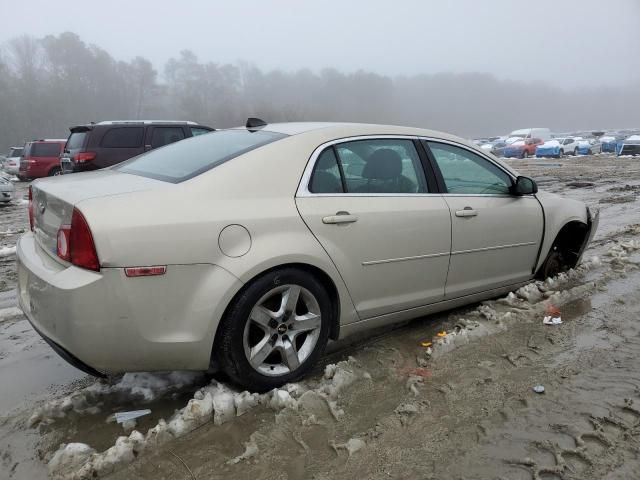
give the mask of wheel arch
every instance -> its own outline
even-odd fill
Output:
[[[265,275],[275,271],[287,268],[292,268],[300,270],[312,275],[315,279],[319,281],[326,290],[331,300],[332,310],[332,315],[329,333],[329,338],[336,341],[339,337],[340,331],[341,306],[340,302],[341,298],[338,288],[330,275],[320,268],[312,264],[301,262],[289,262],[269,267],[255,274],[239,288],[227,304],[221,317],[216,326],[211,354],[211,365],[216,359],[216,350],[221,339],[220,330],[223,318],[225,318],[236,299],[243,294],[246,289],[255,281]]]
[[[590,225],[581,220],[575,219],[566,222],[558,231],[548,249],[543,260],[538,266],[536,272],[537,277],[543,268],[545,263],[554,250],[560,250],[566,256],[568,268],[573,268],[578,264],[589,237],[590,229]]]

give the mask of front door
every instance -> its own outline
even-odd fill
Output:
[[[430,193],[422,162],[413,139],[373,138],[354,141],[347,141],[328,147],[317,156],[308,185],[301,186],[296,202],[302,218],[332,259],[345,282],[362,320],[443,300],[451,243],[451,220],[448,206],[440,194]]]
[[[544,222],[542,208],[534,195],[518,196],[510,195],[511,177],[497,165],[465,148],[445,143],[427,142],[429,149],[441,173],[446,191],[444,197],[451,211],[452,225],[452,246],[450,266],[446,287],[446,298],[453,298],[520,282],[531,278],[542,238]]]

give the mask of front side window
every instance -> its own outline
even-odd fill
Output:
[[[420,158],[412,140],[398,139],[369,139],[340,143],[323,151],[315,165],[309,189],[313,193],[323,193],[406,194],[427,192],[426,182]],[[336,178],[333,180],[326,173]]]
[[[107,148],[137,148],[142,147],[142,144],[144,132],[144,127],[116,127],[108,130],[104,135],[101,142],[101,146]]]
[[[177,183],[187,180],[203,173],[225,162],[257,148],[286,137],[284,134],[260,130],[254,132],[242,129],[235,130],[221,130],[212,132],[208,135],[194,137],[168,145],[163,148],[149,151],[115,167],[116,171],[143,176],[173,183]]]
[[[434,142],[427,142],[442,175],[448,193],[455,194],[509,194],[512,183],[510,176],[495,165],[484,158],[466,149],[452,145]]]
[[[151,148],[158,148],[165,145],[179,141],[185,138],[184,132],[182,127],[154,127],[152,131],[151,140]]]

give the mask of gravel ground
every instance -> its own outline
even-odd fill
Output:
[[[601,209],[600,228],[582,266],[570,275],[530,285],[505,298],[419,319],[397,327],[380,330],[363,339],[335,344],[309,378],[285,392],[238,403],[239,395],[201,376],[184,373],[130,376],[98,383],[65,364],[37,337],[15,306],[15,269],[13,256],[0,257],[0,386],[0,478],[47,478],[47,464],[53,457],[51,473],[67,479],[91,475],[91,470],[80,470],[89,458],[97,474],[115,479],[212,478],[285,478],[582,479],[635,479],[640,466],[640,328],[637,322],[640,307],[639,232],[640,160],[602,156],[553,160],[515,160],[510,162],[520,173],[534,177],[543,189],[579,199]],[[0,209],[0,248],[14,246],[20,229],[27,228],[26,204],[20,201]],[[106,420],[112,412],[143,408],[153,410],[134,427],[148,437],[143,447],[134,434],[116,442],[117,437],[132,432]],[[235,399],[237,405],[228,418],[194,413],[194,406],[205,405],[210,391],[218,413],[222,397]],[[79,441],[98,451],[91,456],[77,447],[73,459],[59,444]],[[562,325],[543,326],[542,319],[550,307],[560,310]],[[172,433],[151,442],[148,430],[162,425],[165,418]],[[18,198],[25,193],[26,184],[17,184]],[[434,341],[431,352],[420,343]],[[544,393],[533,392],[536,385],[544,385]]]

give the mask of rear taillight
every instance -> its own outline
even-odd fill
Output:
[[[87,162],[92,161],[96,158],[96,153],[92,152],[82,152],[84,153],[79,153],[74,156],[74,161],[77,163],[83,163]]]
[[[30,230],[33,231],[34,229],[34,220],[33,199],[32,188],[33,187],[29,186],[28,193],[28,212],[29,216]]]
[[[80,211],[74,208],[72,215],[71,225],[62,225],[58,231],[57,240],[57,255],[62,259],[82,268],[97,271],[101,270],[92,234],[86,220]]]

